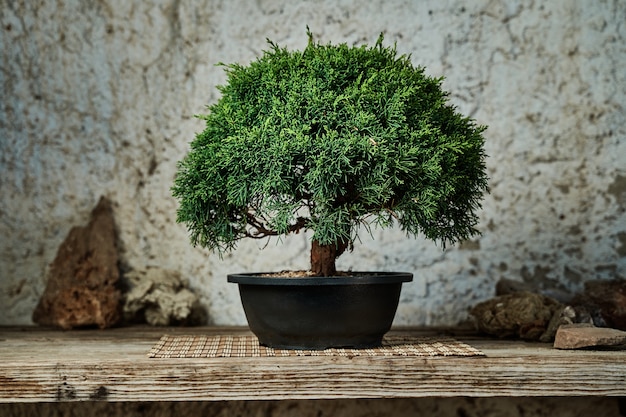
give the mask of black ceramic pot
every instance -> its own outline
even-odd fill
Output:
[[[351,276],[294,278],[280,277],[264,277],[259,274],[228,274],[228,281],[239,285],[240,296],[251,331],[256,335],[262,345],[275,348],[292,349],[313,349],[317,350],[335,347],[367,348],[380,346],[384,335],[390,328],[397,309],[402,283],[411,281],[413,275],[409,273],[377,272],[353,272]]]

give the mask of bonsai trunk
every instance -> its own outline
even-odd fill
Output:
[[[337,274],[335,260],[345,251],[348,246],[348,242],[336,242],[335,244],[325,245],[321,245],[317,240],[313,240],[311,250],[311,271],[317,276],[332,276]]]

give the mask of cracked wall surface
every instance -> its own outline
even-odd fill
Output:
[[[223,258],[190,245],[185,227],[175,223],[176,202],[169,194],[178,161],[203,123],[193,117],[218,98],[216,86],[226,79],[217,62],[250,62],[266,47],[266,37],[289,48],[305,48],[307,24],[320,42],[374,43],[380,32],[432,76],[446,76],[444,85],[458,109],[490,127],[485,133],[491,194],[485,197],[480,226],[483,237],[443,250],[429,241],[406,238],[400,230],[377,231],[338,261],[343,269],[412,271],[415,281],[405,285],[396,321],[400,325],[452,325],[466,319],[468,307],[493,295],[495,281],[505,277],[575,292],[588,279],[626,277],[626,1],[558,1],[545,2],[467,1],[355,1],[281,2],[274,0],[242,1],[52,1],[4,2],[0,10],[0,82],[3,91],[0,118],[0,325],[31,324],[30,315],[44,287],[45,270],[72,226],[86,223],[91,210],[102,194],[114,202],[124,269],[156,266],[180,271],[201,298],[213,324],[245,324],[235,285],[226,283],[226,273],[308,267],[309,235],[299,235],[267,243],[245,242]]]

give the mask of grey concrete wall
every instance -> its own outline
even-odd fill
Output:
[[[175,223],[176,202],[169,194],[176,167],[202,123],[192,117],[218,98],[216,87],[225,78],[218,61],[248,63],[266,47],[265,37],[291,48],[304,48],[307,24],[321,42],[373,43],[381,32],[417,65],[424,65],[430,75],[447,77],[444,84],[457,108],[490,127],[486,134],[491,191],[480,214],[483,237],[443,251],[432,242],[407,238],[398,230],[377,231],[339,261],[341,268],[397,270],[415,272],[415,281],[404,288],[396,324],[449,325],[466,319],[468,307],[492,295],[494,284],[501,276],[576,291],[586,279],[626,276],[626,1],[407,1],[398,0],[281,2],[276,0],[122,1],[3,1],[0,10],[0,82],[3,93],[0,109],[0,324],[31,324],[30,315],[44,287],[45,269],[72,225],[84,224],[101,194],[114,201],[125,268],[153,265],[181,271],[206,304],[212,324],[244,324],[236,288],[225,281],[228,272],[307,268],[309,240],[305,234],[266,244],[246,241],[224,259],[189,244],[185,227]]]

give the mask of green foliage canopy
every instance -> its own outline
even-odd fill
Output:
[[[324,245],[355,242],[360,225],[369,231],[372,226],[389,227],[397,222],[408,235],[422,235],[445,245],[477,235],[475,213],[487,188],[482,133],[485,128],[458,113],[447,101],[447,93],[441,89],[442,78],[426,77],[423,68],[413,66],[408,56],[398,56],[395,47],[384,47],[382,34],[374,47],[314,43],[310,34],[308,46],[302,51],[289,51],[269,41],[270,49],[247,66],[236,64],[226,65],[227,83],[219,88],[222,97],[201,116],[207,127],[197,135],[187,156],[180,162],[172,191],[180,203],[176,219],[188,226],[193,244],[222,252],[232,249],[239,239],[283,235],[306,229],[313,231],[313,239]]]

